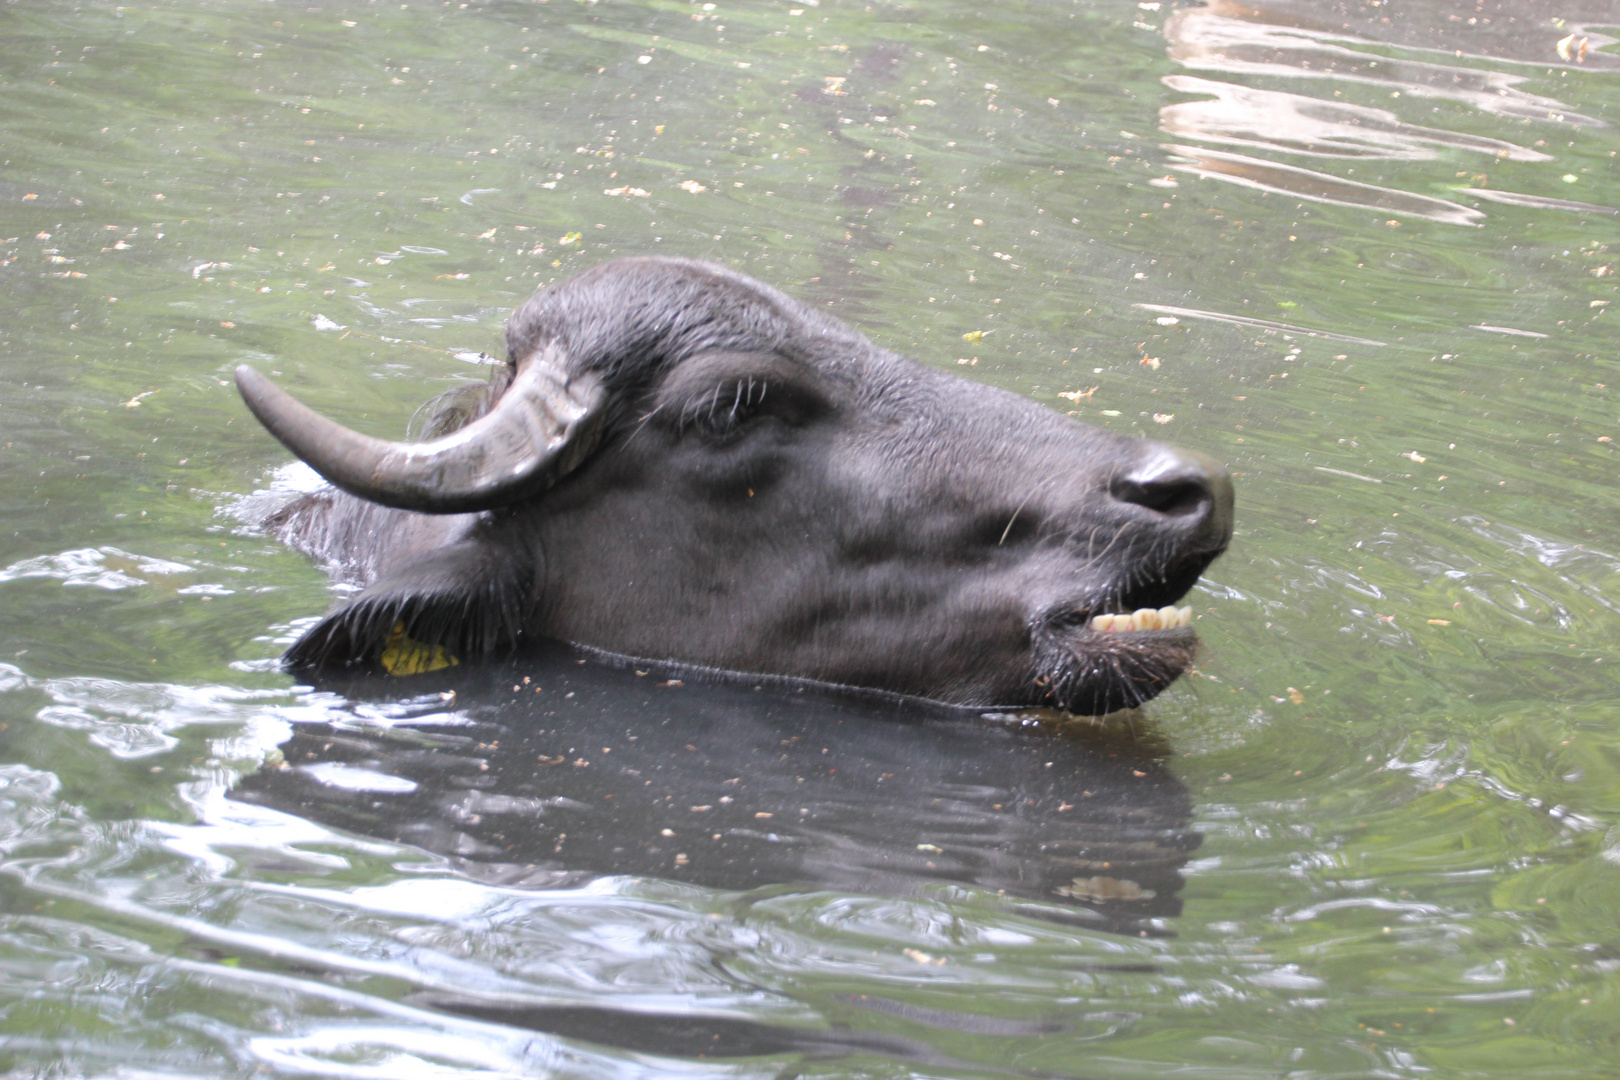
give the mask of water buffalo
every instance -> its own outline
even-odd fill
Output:
[[[623,655],[856,686],[968,705],[1046,705],[1095,714],[1147,701],[1190,665],[1197,640],[1177,602],[1231,539],[1232,493],[1228,472],[1206,458],[1158,443],[1099,431],[1012,394],[925,367],[876,346],[847,326],[735,271],[687,259],[643,257],[617,260],[535,293],[507,322],[508,360],[488,385],[471,384],[436,401],[422,442],[392,443],[358,434],[312,412],[245,365],[235,373],[243,399],[274,436],[335,486],[285,508],[271,524],[278,536],[363,587],[294,644],[285,657],[292,669],[380,663],[392,670],[512,650],[528,640],[551,637]]]

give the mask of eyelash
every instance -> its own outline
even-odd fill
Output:
[[[684,430],[695,426],[712,435],[726,435],[735,431],[754,414],[766,398],[769,383],[760,379],[748,379],[720,383],[710,393],[691,400],[683,410],[680,427]]]

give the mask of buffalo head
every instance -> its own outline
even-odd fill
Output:
[[[922,366],[873,345],[859,333],[737,272],[682,258],[621,259],[536,293],[507,323],[508,362],[489,385],[446,396],[424,442],[391,443],[356,434],[306,409],[246,366],[236,376],[249,408],[280,441],[338,488],[310,495],[277,515],[275,531],[364,588],[302,637],[286,655],[293,668],[376,663],[405,643],[440,660],[509,650],[534,637],[562,639],[629,656],[867,687],[969,705],[1049,705],[1096,714],[1150,699],[1191,664],[1196,638],[1175,604],[1230,541],[1232,482],[1219,464],[1164,444],[1102,432],[1006,392]]]

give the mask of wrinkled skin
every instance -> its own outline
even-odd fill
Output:
[[[1182,597],[1231,538],[1232,491],[1226,470],[1196,454],[1091,428],[1016,395],[933,370],[876,347],[846,326],[746,277],[697,261],[648,258],[615,261],[538,293],[511,317],[507,334],[511,363],[560,347],[570,371],[600,377],[610,403],[595,450],[543,492],[485,512],[433,515],[380,507],[340,492],[317,492],[279,514],[277,534],[367,586],[288,652],[294,667],[374,662],[394,629],[463,657],[513,648],[529,637],[557,638],[623,654],[853,685],[969,705],[1051,705],[1092,714],[1141,703],[1190,665],[1196,640],[1191,629],[1103,633],[1085,625],[1094,614],[1168,605]]]

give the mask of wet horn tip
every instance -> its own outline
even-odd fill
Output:
[[[272,426],[267,420],[267,411],[275,397],[283,393],[268,379],[248,364],[238,364],[234,370],[234,381],[240,395],[257,418],[268,427]]]

